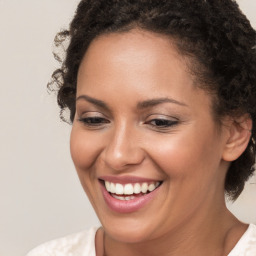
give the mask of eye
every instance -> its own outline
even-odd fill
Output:
[[[175,126],[179,124],[179,120],[177,118],[170,116],[154,114],[153,114],[149,116],[148,116],[145,123],[147,126],[148,124],[150,128],[159,131],[167,131],[174,127]]]
[[[90,128],[90,127],[93,128],[100,128],[100,127],[105,125],[106,124],[111,122],[105,118],[97,116],[91,116],[89,117],[82,117],[77,120],[82,123],[86,126]]]
[[[175,120],[161,119],[153,119],[147,122],[147,123],[153,126],[158,127],[169,127],[177,124],[178,122],[177,120],[173,121]]]

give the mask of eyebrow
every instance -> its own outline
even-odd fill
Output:
[[[156,106],[157,105],[165,103],[171,103],[179,105],[188,107],[188,105],[182,102],[178,101],[174,99],[165,97],[166,98],[155,98],[139,102],[138,101],[137,108],[138,109],[143,109]],[[101,108],[103,108],[109,110],[110,110],[110,108],[104,101],[94,98],[91,97],[87,95],[81,95],[76,98],[76,101],[83,100],[84,100],[93,104]]]
[[[93,104],[101,108],[107,109],[108,110],[110,109],[106,103],[102,101],[91,97],[87,95],[81,95],[77,97],[76,100],[76,101],[83,100],[84,100]]]
[[[138,109],[142,109],[151,107],[164,103],[171,103],[176,104],[181,106],[185,106],[188,107],[188,105],[182,102],[175,100],[174,99],[165,97],[166,98],[155,98],[144,101],[138,103],[137,106]]]

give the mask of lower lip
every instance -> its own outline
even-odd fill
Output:
[[[110,209],[116,212],[121,213],[131,213],[137,211],[142,208],[148,203],[156,196],[160,186],[153,191],[148,194],[129,200],[119,200],[111,196],[103,184],[102,185],[100,181],[100,186],[106,203]]]

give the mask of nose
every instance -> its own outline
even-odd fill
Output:
[[[123,124],[111,130],[111,134],[108,138],[105,148],[103,152],[103,159],[106,165],[113,170],[118,171],[122,171],[131,166],[138,165],[142,163],[145,157],[145,152],[141,146],[141,137],[139,132],[134,128],[128,127],[127,125]]]

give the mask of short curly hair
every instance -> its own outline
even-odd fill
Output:
[[[54,55],[61,63],[61,67],[53,73],[49,88],[57,90],[58,94],[58,103],[61,109],[60,115],[63,120],[73,122],[76,109],[75,104],[77,77],[79,66],[88,47],[95,38],[101,35],[111,33],[121,33],[137,28],[168,36],[174,41],[180,54],[187,57],[190,61],[189,69],[198,81],[199,86],[214,95],[213,108],[214,116],[219,120],[226,115],[235,116],[249,113],[255,128],[256,116],[256,33],[245,16],[240,10],[236,2],[231,0],[98,0],[82,0],[79,4],[75,15],[68,30],[62,31],[55,36],[55,44],[58,49],[68,39],[69,43],[64,60],[59,59],[59,54]],[[245,183],[254,172],[255,156],[255,132],[253,128],[250,141],[244,153],[236,160],[231,163],[225,181],[225,190],[230,199],[235,200],[243,190]],[[63,114],[66,109],[70,110],[69,121]]]

